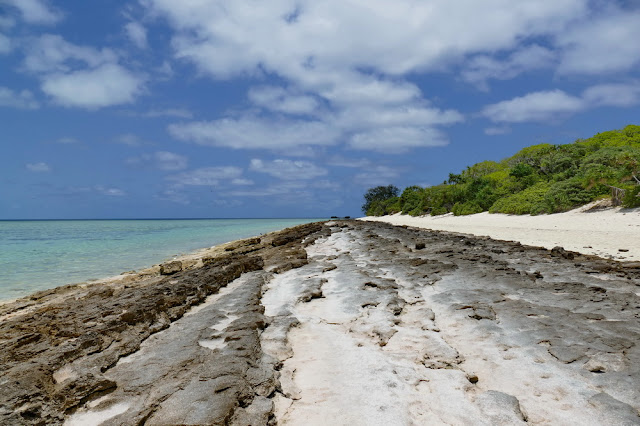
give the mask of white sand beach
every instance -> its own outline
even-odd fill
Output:
[[[456,216],[449,214],[438,216],[425,216],[415,217],[400,214],[378,217],[365,217],[360,220],[387,222],[396,225],[404,225],[434,230],[439,230],[485,236],[500,240],[517,241],[523,244],[548,248],[560,246],[568,250],[610,258],[621,261],[640,261],[640,209],[631,209],[611,208],[589,211],[591,204],[568,212],[540,216],[520,215],[491,214],[487,212],[464,216]]]

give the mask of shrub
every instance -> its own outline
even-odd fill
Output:
[[[622,203],[623,207],[629,208],[640,207],[640,185],[636,185],[636,186],[626,189],[624,198]]]
[[[544,203],[546,195],[551,185],[546,182],[541,182],[520,192],[504,198],[499,199],[493,204],[489,210],[490,213],[521,214],[539,214],[548,212]]]
[[[452,211],[455,216],[475,214],[484,211],[482,207],[474,201],[467,201],[469,202],[462,203],[458,202],[453,206]]]
[[[569,180],[554,183],[546,194],[544,200],[548,212],[553,213],[566,211],[593,201],[599,195],[601,195],[602,190],[601,186],[587,190],[580,181],[576,179]]]

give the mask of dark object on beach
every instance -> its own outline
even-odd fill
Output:
[[[551,249],[551,255],[557,257],[562,257],[570,260],[574,259],[574,253],[570,251],[565,250],[562,246],[557,246]]]
[[[415,249],[417,250],[421,250],[425,248],[426,246],[426,244],[424,243],[416,243],[415,245]]]

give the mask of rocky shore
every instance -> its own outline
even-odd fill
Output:
[[[189,259],[163,264],[150,271],[90,285],[65,286],[0,306],[0,424],[169,424],[296,425],[525,424],[640,424],[640,262],[618,262],[556,248],[552,250],[481,237],[359,221],[337,221],[303,225],[263,236],[227,244]]]

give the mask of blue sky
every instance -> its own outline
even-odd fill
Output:
[[[332,215],[358,215],[363,193],[371,186],[393,184],[400,186],[437,184],[476,161],[503,159],[525,146],[543,142],[564,143],[639,122],[640,88],[640,1],[384,0],[137,0],[133,1],[91,0],[0,0],[0,218],[322,217]]]

